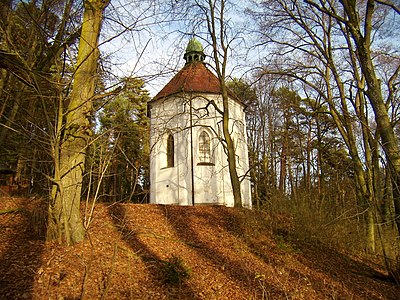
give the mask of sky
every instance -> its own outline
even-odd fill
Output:
[[[196,32],[192,32],[191,26],[180,20],[172,22],[166,21],[171,15],[160,13],[150,5],[148,1],[142,1],[112,0],[106,12],[106,17],[102,28],[101,49],[104,56],[110,60],[113,72],[118,76],[135,76],[144,78],[146,82],[146,87],[149,91],[151,96],[155,96],[160,89],[169,81],[184,64],[183,56],[188,42],[193,34],[200,35],[199,39],[205,48],[205,55],[211,55],[211,49],[204,41],[205,35],[201,33],[202,28]],[[250,65],[248,61],[250,56],[253,60],[257,55],[248,56],[245,52],[241,53],[241,49],[247,49],[243,45],[245,39],[238,39],[228,66],[228,71],[236,77],[241,77],[246,71],[245,66]],[[230,11],[229,18],[233,25],[242,24],[244,19],[240,12],[244,7],[239,7]],[[211,63],[211,58],[207,57],[205,61]],[[250,39],[249,35],[246,39]]]
[[[205,48],[205,55],[211,55],[211,49],[207,44],[204,26],[193,30],[193,26],[200,23],[202,17],[194,15],[192,24],[179,20],[171,22],[171,18],[177,16],[172,12],[162,12],[152,4],[152,0],[111,0],[110,5],[107,9],[102,31],[102,44],[101,49],[104,57],[109,60],[110,68],[115,75],[121,77],[131,76],[142,77],[145,81],[151,96],[155,96],[162,88],[184,65],[183,55],[188,42],[193,34],[199,35],[199,39]],[[253,66],[259,66],[268,61],[268,50],[250,47],[258,42],[251,30],[257,27],[252,23],[249,16],[244,15],[243,10],[249,1],[236,1],[240,4],[230,10],[227,16],[234,28],[246,28],[234,42],[232,55],[228,62],[228,72],[234,77],[250,76]],[[396,31],[398,30],[398,15],[394,13],[392,17],[386,19],[387,24],[386,28],[391,28]],[[399,37],[393,32],[387,32],[388,42],[400,44]],[[212,63],[211,58],[207,57],[206,62]],[[380,37],[384,43],[385,38]]]

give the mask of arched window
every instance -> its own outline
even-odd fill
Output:
[[[203,131],[200,133],[199,140],[199,163],[202,164],[206,163],[211,163],[211,146],[209,134],[205,131]]]
[[[174,138],[172,134],[169,134],[168,138],[167,139],[167,167],[174,167]]]

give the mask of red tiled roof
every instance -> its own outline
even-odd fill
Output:
[[[168,83],[152,100],[155,100],[163,98],[182,92],[186,93],[195,92],[209,93],[216,94],[221,94],[220,80],[209,70],[205,66],[202,62],[193,62],[188,64],[177,73]],[[230,92],[228,92],[229,96],[234,99],[238,101],[237,97]]]

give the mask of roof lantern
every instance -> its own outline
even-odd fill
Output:
[[[203,62],[205,58],[204,49],[202,45],[196,38],[192,38],[188,43],[185,54],[184,53],[184,58],[186,62],[186,65],[192,62],[197,61]]]

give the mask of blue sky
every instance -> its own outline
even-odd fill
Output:
[[[113,72],[120,76],[134,76],[143,77],[147,83],[146,86],[152,97],[163,87],[184,64],[183,55],[192,32],[190,26],[181,21],[169,22],[163,20],[168,17],[147,6],[148,2],[137,2],[142,4],[138,6],[131,2],[123,0],[112,0],[111,5],[106,13],[106,19],[103,26],[102,41],[108,41],[100,47],[104,56],[110,55],[113,63]],[[241,77],[248,67],[250,58],[254,60],[258,56],[254,52],[249,57],[245,51],[246,47],[246,40],[250,39],[249,35],[245,36],[236,40],[228,68],[228,72],[237,77]],[[233,26],[241,25],[245,19],[240,12],[244,7],[237,7],[231,10],[228,17]],[[211,55],[211,48],[205,43],[206,36],[200,32],[203,28],[194,33],[200,35],[199,39],[205,48],[206,55]],[[121,34],[127,25],[132,29]],[[120,35],[110,41],[107,40],[116,35]],[[210,56],[205,61],[211,63]]]

